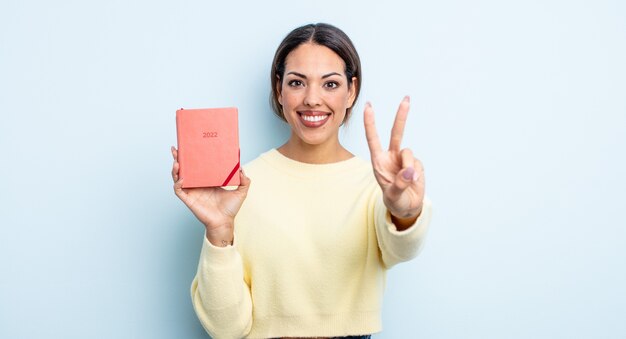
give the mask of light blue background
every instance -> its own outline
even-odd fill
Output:
[[[268,104],[270,63],[275,49],[288,30],[309,22],[331,22],[349,33],[361,54],[364,71],[364,87],[352,121],[342,135],[345,144],[357,155],[368,157],[361,116],[365,101],[374,103],[380,135],[386,141],[397,105],[405,94],[412,95],[412,107],[404,141],[426,165],[427,193],[434,202],[435,212],[427,245],[418,259],[395,268],[389,273],[384,312],[384,331],[375,338],[626,338],[626,161],[626,6],[624,1],[470,1],[372,2],[350,1],[280,2],[140,1],[1,1],[0,17],[0,338],[206,338],[191,306],[188,289],[196,268],[203,229],[171,191],[169,146],[175,144],[174,116],[176,108],[239,106],[243,161],[285,141],[288,129],[273,117]]]

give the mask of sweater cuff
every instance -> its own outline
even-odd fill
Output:
[[[235,267],[241,262],[235,246],[231,245],[224,247],[219,247],[212,244],[205,235],[203,238],[203,244],[200,259],[200,266],[209,267],[212,269],[217,269],[221,268],[226,269]]]
[[[406,229],[401,231],[397,230],[396,225],[392,221],[390,212],[386,208],[383,203],[385,223],[388,230],[392,235],[400,237],[413,237],[417,235],[426,231],[428,227],[431,218],[432,210],[432,204],[430,200],[426,197],[424,197],[423,205],[422,210],[419,216],[413,224]]]
[[[244,284],[244,276],[242,260],[240,255],[235,246],[219,247],[213,245],[204,237],[195,283],[199,293],[204,301],[203,308],[207,310],[216,309],[224,309],[240,303],[245,291],[241,289]],[[192,295],[196,292],[192,283]]]
[[[377,200],[376,215],[377,233],[379,244],[381,248],[383,256],[383,260],[388,268],[400,262],[409,260],[417,256],[422,247],[427,232],[431,217],[432,211],[432,204],[430,200],[425,197],[423,203],[422,212],[413,225],[403,231],[398,231],[391,219],[391,215],[384,204],[381,197]]]

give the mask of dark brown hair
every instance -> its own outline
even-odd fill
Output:
[[[286,36],[278,47],[273,60],[271,72],[271,106],[276,115],[286,122],[280,103],[278,101],[278,94],[277,86],[283,79],[285,68],[285,62],[288,54],[302,44],[310,42],[326,47],[332,50],[344,61],[345,67],[344,71],[348,81],[348,86],[352,85],[352,78],[356,76],[356,89],[354,103],[357,99],[361,88],[361,65],[359,56],[352,42],[346,34],[338,28],[329,24],[322,23],[310,24],[296,28]],[[354,104],[348,108],[344,120],[345,123],[350,115],[351,110]]]

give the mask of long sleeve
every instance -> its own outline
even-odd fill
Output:
[[[430,200],[426,196],[424,199],[422,211],[414,224],[407,229],[399,232],[391,220],[391,216],[383,202],[382,198],[382,194],[377,194],[374,206],[376,234],[384,265],[389,268],[398,263],[407,261],[417,256],[422,247],[428,228],[432,213],[432,205]]]
[[[241,256],[233,245],[221,249],[213,245],[204,237],[197,273],[191,285],[191,296],[194,309],[205,330],[215,339],[243,338],[250,330],[252,325],[252,304],[249,286],[245,283]]]

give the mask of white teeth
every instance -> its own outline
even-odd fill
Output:
[[[318,122],[323,120],[326,119],[327,115],[320,115],[314,116],[306,115],[302,115],[302,117],[305,121],[312,122]]]

